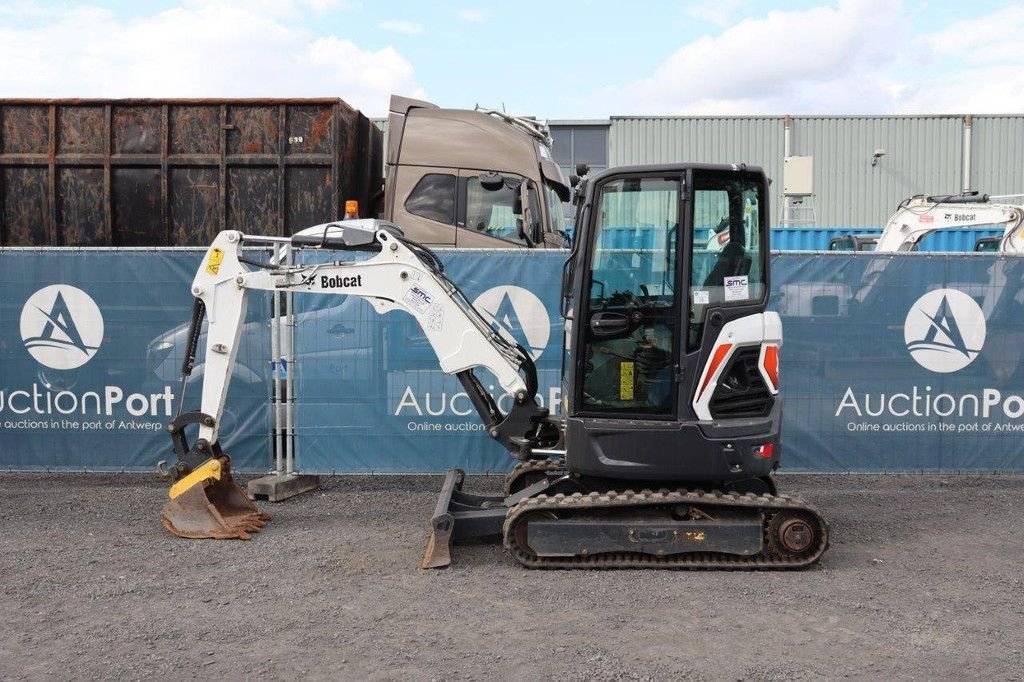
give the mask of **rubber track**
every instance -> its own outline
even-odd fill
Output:
[[[644,490],[639,492],[628,490],[620,492],[559,494],[554,496],[541,495],[523,500],[509,511],[503,528],[505,548],[526,568],[615,569],[620,568],[737,569],[793,569],[806,567],[818,561],[829,545],[829,526],[819,512],[801,499],[784,495],[779,496],[679,490],[673,491],[663,489],[658,491]],[[766,537],[762,554],[750,557],[707,552],[697,552],[663,556],[624,552],[572,557],[539,557],[517,545],[515,528],[525,515],[544,510],[565,511],[579,509],[588,510],[666,505],[693,505],[701,507],[750,508],[766,511],[798,510],[810,515],[817,523],[818,545],[810,555],[798,561],[766,554],[770,546]]]
[[[566,469],[565,460],[561,458],[555,459],[547,459],[529,460],[517,463],[514,468],[507,473],[504,481],[503,492],[507,496],[512,493],[511,488],[515,480],[524,475],[534,472],[542,472],[564,470]]]

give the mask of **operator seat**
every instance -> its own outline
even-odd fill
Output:
[[[704,281],[704,287],[719,287],[724,286],[724,278],[729,277],[749,274],[752,263],[752,258],[746,255],[746,250],[740,242],[731,239],[722,250],[713,268]]]

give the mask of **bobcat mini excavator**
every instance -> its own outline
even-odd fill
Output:
[[[537,373],[530,355],[504,330],[492,328],[468,301],[431,251],[406,239],[396,225],[376,220],[343,221],[310,228],[290,238],[249,236],[235,231],[220,232],[205,256],[191,287],[195,302],[184,374],[194,365],[203,317],[208,319],[200,410],[179,414],[169,427],[178,461],[165,473],[174,480],[162,520],[171,533],[192,538],[246,538],[270,521],[232,480],[229,459],[218,444],[218,430],[245,315],[247,293],[253,289],[359,296],[381,314],[398,309],[416,317],[444,372],[456,375],[489,434],[519,461],[506,478],[503,494],[477,495],[462,491],[463,471],[448,472],[434,513],[422,568],[449,565],[452,541],[498,536],[515,559],[528,568],[800,568],[817,562],[829,545],[829,527],[820,514],[800,499],[778,494],[773,474],[780,461],[779,349],[782,341],[780,317],[766,310],[769,288],[768,180],[758,167],[676,164],[614,168],[579,183],[576,242],[564,266],[562,313],[565,319],[562,416],[553,416],[537,402]],[[371,257],[320,264],[285,266],[248,259],[241,247],[284,243],[300,248],[373,253]],[[702,237],[725,216],[731,234],[727,247],[711,252]],[[513,399],[505,412],[476,372],[487,370]],[[515,210],[522,227],[531,225],[531,200],[524,186]],[[499,188],[510,180],[489,172],[481,176],[482,186]],[[198,436],[190,446],[184,429],[197,425]]]

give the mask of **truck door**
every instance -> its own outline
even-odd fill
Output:
[[[516,174],[511,173],[491,174],[500,176],[503,180],[499,187],[481,181],[482,171],[463,169],[459,175],[459,193],[460,203],[456,244],[459,248],[510,248],[543,245],[541,206],[536,184]]]
[[[386,199],[392,205],[391,220],[403,229],[407,237],[419,243],[435,246],[456,246],[456,233],[458,170],[449,168],[414,166],[397,166],[393,194]]]

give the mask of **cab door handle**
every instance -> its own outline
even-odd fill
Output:
[[[589,327],[594,336],[599,338],[620,335],[630,329],[630,317],[624,314],[615,312],[597,312],[590,319]]]

